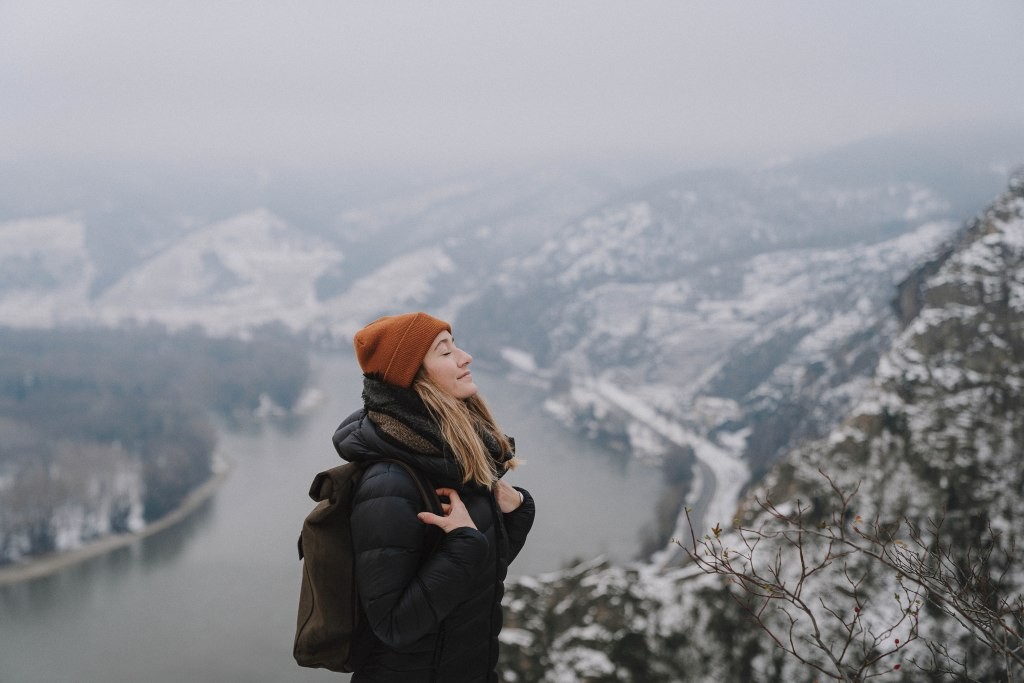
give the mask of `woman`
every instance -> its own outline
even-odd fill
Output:
[[[531,494],[506,483],[501,476],[515,467],[514,442],[500,431],[479,393],[469,368],[472,357],[456,345],[448,323],[421,312],[380,318],[359,331],[354,338],[356,354],[364,374],[363,409],[346,418],[333,437],[340,457],[368,465],[357,487],[352,514],[356,582],[370,632],[356,665],[352,682],[376,681],[453,683],[497,681],[498,636],[502,623],[501,601],[507,568],[522,548],[535,516]],[[423,502],[415,481],[404,468],[381,459],[399,460],[413,467],[433,487],[444,502],[440,515],[422,510]]]

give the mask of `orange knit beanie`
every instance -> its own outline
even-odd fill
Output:
[[[452,332],[448,323],[421,312],[382,317],[372,322],[355,334],[354,343],[357,359],[364,374],[378,376],[385,382],[405,388],[411,387],[416,374],[434,339],[443,331]]]

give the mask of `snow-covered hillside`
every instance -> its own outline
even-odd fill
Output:
[[[5,324],[17,327],[50,327],[68,322],[116,325],[130,321],[157,321],[173,329],[196,325],[215,335],[239,335],[254,327],[277,322],[327,344],[348,344],[352,332],[371,318],[397,310],[425,308],[453,318],[464,301],[483,286],[502,260],[533,248],[555,226],[601,202],[621,187],[613,178],[561,170],[483,177],[449,183],[377,204],[343,207],[329,225],[303,225],[269,209],[240,206],[232,216],[214,221],[170,215],[131,217],[148,225],[170,222],[177,226],[145,242],[141,236],[130,234],[135,261],[112,272],[103,272],[100,263],[113,260],[95,252],[117,242],[117,230],[135,231],[129,220],[123,228],[97,224],[106,217],[98,212],[25,218],[0,223],[0,310]],[[180,210],[187,213],[188,199],[182,197]],[[93,231],[104,237],[89,244]],[[336,200],[323,196],[325,206]]]
[[[486,290],[462,308],[458,321],[463,337],[475,341],[481,358],[516,359],[515,368],[549,383],[548,410],[574,429],[618,447],[625,453],[657,462],[668,456],[689,458],[692,471],[689,500],[700,501],[695,517],[731,508],[739,491],[800,439],[820,436],[859,396],[882,348],[898,329],[891,303],[898,283],[949,238],[957,227],[940,195],[914,182],[848,185],[822,182],[785,168],[746,173],[683,174],[640,189],[561,227],[537,251],[506,262]]]
[[[280,322],[294,330],[305,330],[320,313],[320,305],[315,296],[315,280],[327,269],[341,262],[343,254],[331,245],[304,234],[267,210],[256,210],[199,229],[150,258],[107,290],[94,304],[98,318],[111,325],[128,320],[158,321],[173,329],[199,323],[212,333],[223,335],[268,322]]]
[[[806,524],[830,524],[835,494],[820,472],[827,473],[842,491],[857,491],[848,523],[907,529],[906,522],[925,532],[925,545],[934,542],[929,521],[944,516],[943,544],[958,562],[969,559],[988,576],[983,583],[1009,595],[1024,593],[1024,567],[1013,551],[1024,515],[1020,492],[1024,486],[1024,229],[1024,175],[1018,175],[1004,194],[965,231],[933,273],[921,279],[922,310],[893,340],[845,421],[820,440],[808,443],[789,453],[745,499],[737,518],[748,530],[779,521],[754,501],[770,500],[783,515],[802,507]],[[785,655],[745,617],[728,591],[744,598],[744,591],[681,562],[672,570],[650,565],[614,567],[598,563],[555,574],[523,580],[509,587],[510,618],[503,656],[515,674],[510,681],[701,681],[742,680],[778,683],[806,679],[808,667]],[[878,634],[901,619],[899,586],[891,569],[871,570],[871,562],[857,556],[842,563],[837,553],[826,568],[807,579],[800,589],[803,601],[819,612],[819,623],[795,622],[796,644],[810,661],[818,660],[814,641],[803,637],[814,629],[825,644],[843,644],[849,619],[828,610],[856,609],[867,628]],[[1011,660],[997,657],[961,624],[934,609],[922,608],[919,636],[908,643],[907,626],[887,637],[901,648],[867,673],[886,672],[886,680],[922,681],[921,667],[952,667],[949,680],[1004,680]],[[765,540],[761,556],[766,576],[781,556],[782,578],[794,578],[801,562],[828,556],[824,536],[807,535],[799,558],[792,544],[778,557]],[[724,548],[745,549],[730,516],[707,520],[699,529],[719,528]],[[769,606],[762,618],[787,634],[791,623],[785,614]],[[998,548],[991,564],[981,562],[978,548],[991,541]]]

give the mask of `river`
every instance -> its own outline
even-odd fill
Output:
[[[339,463],[329,439],[339,420],[358,405],[361,379],[352,356],[314,358],[314,382],[325,392],[325,403],[301,421],[221,433],[219,449],[233,467],[225,483],[199,510],[177,526],[50,576],[0,588],[0,683],[178,683],[185,681],[276,683],[342,680],[337,674],[298,668],[291,656],[300,573],[295,546],[302,520],[313,504],[306,494],[314,473]],[[536,574],[559,569],[574,560],[603,555],[629,561],[637,551],[642,530],[653,521],[655,502],[660,491],[658,471],[627,463],[564,429],[540,410],[541,392],[474,367],[476,380],[505,430],[514,436],[524,466],[509,475],[510,481],[528,488],[537,500],[538,519],[523,552],[511,568],[512,575]]]

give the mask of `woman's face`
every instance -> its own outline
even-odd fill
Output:
[[[431,381],[446,393],[458,399],[468,398],[476,394],[478,389],[474,382],[469,367],[473,357],[457,347],[451,334],[447,331],[442,331],[435,338],[423,361],[424,370]]]

